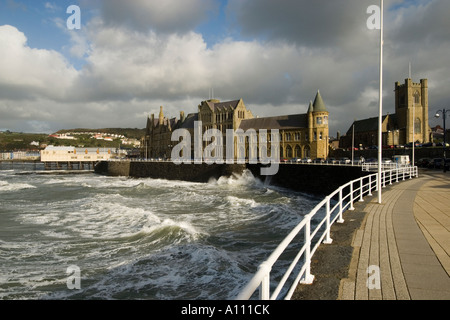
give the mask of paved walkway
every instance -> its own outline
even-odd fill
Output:
[[[361,227],[354,235],[352,245],[354,249],[350,265],[348,278],[340,280],[339,300],[369,300],[376,299],[399,300],[450,300],[450,174],[430,171],[421,173],[418,178],[395,183],[387,189],[383,189],[382,204],[378,204],[376,194],[371,198],[365,197],[371,202],[366,204],[362,210],[367,213]]]

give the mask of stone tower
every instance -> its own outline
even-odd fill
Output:
[[[309,138],[311,146],[311,158],[322,158],[326,159],[328,156],[328,148],[329,130],[328,121],[329,113],[325,105],[321,95],[319,90],[312,105],[311,102],[308,111],[308,120]]]
[[[399,143],[402,144],[412,143],[414,141],[418,141],[421,143],[426,143],[430,142],[430,138],[431,130],[429,126],[428,119],[428,79],[421,79],[419,83],[414,83],[410,78],[406,79],[404,85],[397,82],[395,84],[395,108],[399,133]]]

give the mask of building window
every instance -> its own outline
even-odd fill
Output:
[[[418,118],[416,118],[414,125],[414,130],[416,134],[419,133],[420,135],[421,131],[421,120]]]
[[[316,120],[316,124],[320,125],[321,123],[322,125],[322,117],[317,117]]]
[[[324,124],[328,124],[328,116],[324,116]]]
[[[415,104],[420,104],[420,96],[418,92],[416,91],[414,95],[414,100]]]

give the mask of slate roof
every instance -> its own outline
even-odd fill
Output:
[[[369,118],[361,120],[354,121],[354,122],[350,127],[347,132],[347,135],[351,135],[353,130],[353,125],[354,123],[354,128],[355,134],[358,133],[368,132],[373,131],[378,131],[378,117],[372,117],[374,118]],[[392,121],[392,125],[396,128],[396,124],[397,118],[395,114],[393,115],[383,115],[382,120],[383,124],[387,117],[389,117]]]
[[[248,119],[242,120],[239,128],[245,131],[249,129],[253,129],[257,130],[262,129],[277,129],[282,130],[302,128],[308,128],[308,123],[307,114],[298,114],[294,115],[289,115],[272,117],[258,118]]]
[[[188,114],[184,121],[183,121],[179,127],[179,128],[190,129],[194,128],[194,122],[197,121],[198,121],[198,113],[190,113],[192,114]]]
[[[316,95],[315,100],[313,104],[314,110],[316,112],[321,112],[319,111],[326,112],[327,112],[327,110],[325,106],[324,102],[321,96],[320,91],[318,91]]]
[[[235,100],[231,101],[221,102],[215,103],[211,101],[206,101],[207,105],[211,108],[210,109],[214,111],[223,110],[227,108],[236,109],[240,101],[241,100]]]

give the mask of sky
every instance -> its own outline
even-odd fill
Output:
[[[144,128],[148,116],[163,107],[165,116],[178,118],[180,111],[187,113],[197,112],[199,104],[212,96],[222,101],[242,99],[256,117],[304,113],[319,89],[330,114],[330,135],[335,136],[339,130],[344,135],[354,120],[379,116],[379,31],[367,28],[368,6],[381,4],[379,0],[71,0],[0,0],[0,130],[40,133],[51,133],[61,129],[118,127],[127,128]],[[442,125],[442,119],[434,119],[435,111],[450,107],[450,0],[385,0],[383,84],[383,114],[394,113],[394,84],[409,78],[409,64],[414,83],[426,78],[429,82],[430,126]],[[68,29],[67,20],[71,21],[73,12],[66,13],[71,4],[80,7],[81,29]]]

